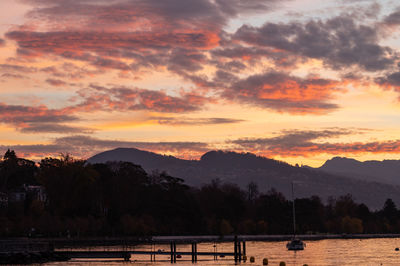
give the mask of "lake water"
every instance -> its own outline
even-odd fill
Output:
[[[332,240],[306,241],[307,246],[304,251],[286,251],[286,242],[246,242],[247,257],[255,256],[255,263],[243,262],[240,264],[247,265],[262,265],[263,258],[268,258],[270,265],[279,265],[280,260],[286,262],[286,266],[301,266],[304,264],[320,266],[333,265],[400,265],[400,251],[395,251],[395,247],[400,247],[400,238],[396,238],[382,239],[354,239],[348,240],[342,239]],[[79,266],[86,265],[100,266],[109,265],[163,265],[171,265],[168,256],[156,256],[156,262],[149,262],[150,255],[142,256],[136,255],[132,257],[130,262],[97,260],[96,261],[82,260],[75,260],[67,262],[51,263],[45,265],[75,265]],[[214,261],[212,257],[199,257],[196,265],[235,265],[234,260],[225,258]],[[233,252],[233,243],[217,243],[217,252]],[[193,265],[190,256],[182,256],[175,265],[180,266]],[[198,246],[198,251],[214,251],[213,243],[200,243]],[[191,245],[177,245],[177,251],[191,251]],[[155,247],[156,250],[160,249],[169,250],[169,246],[160,245]],[[150,250],[150,246],[135,247],[136,250],[145,249]],[[100,251],[105,248],[99,248]]]

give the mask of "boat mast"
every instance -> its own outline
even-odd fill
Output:
[[[292,180],[292,203],[293,219],[293,231],[294,239],[296,234],[295,215],[295,206],[294,191],[294,183]]]

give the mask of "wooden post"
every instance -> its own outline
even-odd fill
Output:
[[[197,242],[195,242],[195,262],[197,262],[197,257],[198,253],[197,248]]]
[[[238,257],[237,250],[238,252],[237,247],[237,237],[235,234],[234,241],[234,259],[236,263],[238,261]]]
[[[127,251],[124,255],[124,261],[129,261],[131,257],[131,254],[128,252]]]
[[[245,257],[246,253],[246,242],[245,239],[242,243],[243,247],[243,254]]]
[[[238,244],[238,248],[239,262],[241,262],[242,258],[241,245],[241,241],[239,240],[237,244]]]
[[[152,243],[151,248],[151,262],[155,262],[156,260],[155,258],[156,254],[155,245],[156,244]]]
[[[191,251],[192,258],[192,262],[193,264],[195,260],[194,247],[194,242],[192,242],[191,245],[192,250]]]
[[[176,242],[173,243],[174,250],[173,254],[174,252],[174,263],[176,263]]]
[[[216,255],[217,251],[216,243],[215,241],[213,246],[214,250],[214,260],[217,260],[217,253]]]
[[[170,251],[170,253],[171,263],[175,262],[173,260],[174,255],[173,248],[173,244],[171,241],[170,246],[171,253]]]

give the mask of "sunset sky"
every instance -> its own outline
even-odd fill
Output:
[[[291,0],[3,0],[0,4],[0,153],[11,147],[19,156],[38,160],[43,157],[69,153],[74,157],[87,158],[99,152],[119,147],[132,147],[189,159],[197,159],[205,152],[216,149],[250,152],[288,162],[318,166],[333,156],[344,156],[362,160],[400,159],[400,2],[393,0]]]

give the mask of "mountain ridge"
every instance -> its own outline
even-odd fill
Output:
[[[293,166],[287,163],[249,153],[240,153],[229,151],[210,151],[206,153],[198,160],[187,160],[137,149],[125,148],[118,148],[113,150],[102,152],[88,159],[88,163],[103,163],[109,161],[128,161],[140,165],[149,173],[153,171],[165,171],[171,175],[184,179],[187,184],[196,187],[209,183],[213,180],[218,179],[223,182],[233,183],[245,189],[250,182],[257,182],[260,192],[266,192],[273,188],[283,193],[287,198],[291,198],[291,182],[296,181],[295,189],[297,197],[308,197],[316,194],[326,201],[329,197],[338,197],[349,193],[358,201],[362,202],[375,209],[381,208],[386,198],[391,198],[400,205],[400,187],[381,183],[374,181],[367,181],[327,172],[320,169]]]
[[[352,158],[340,157],[334,157],[331,159],[326,161],[322,166],[318,168],[313,168],[320,170],[333,174],[340,174],[349,177],[370,181],[395,185],[400,185],[400,160],[370,160],[362,162]]]

